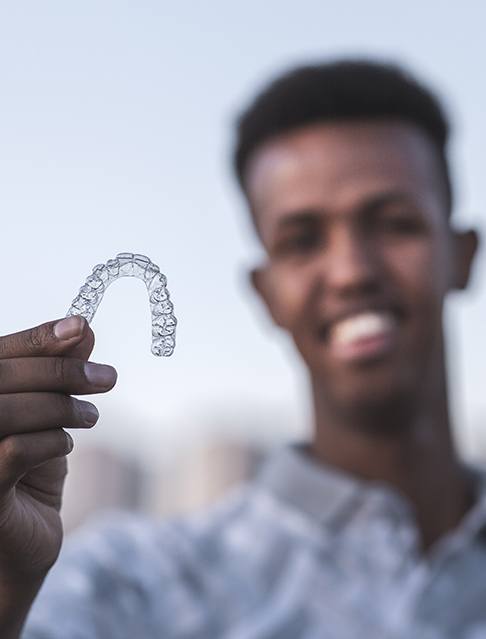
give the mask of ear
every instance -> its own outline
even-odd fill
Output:
[[[453,243],[455,259],[453,275],[452,288],[459,290],[463,290],[467,288],[470,280],[474,259],[479,246],[479,235],[474,229],[462,232],[453,231]]]
[[[248,274],[248,278],[254,291],[263,303],[271,318],[276,325],[282,327],[282,322],[280,321],[279,314],[275,300],[274,292],[269,271],[268,266],[261,266],[251,270]]]

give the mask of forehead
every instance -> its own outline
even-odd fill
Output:
[[[414,125],[402,122],[384,121],[368,122],[328,123],[308,126],[270,140],[257,149],[249,161],[245,177],[248,198],[258,226],[266,225],[282,215],[296,210],[317,207],[333,210],[357,205],[364,198],[385,191],[399,191],[413,198],[432,198],[443,200],[443,183],[435,147],[425,134]]]

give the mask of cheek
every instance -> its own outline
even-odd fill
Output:
[[[420,312],[436,314],[441,312],[443,300],[448,288],[449,277],[448,264],[443,247],[439,242],[425,241],[411,243],[400,248],[395,247],[385,255],[386,262],[398,289],[402,291],[403,300],[411,309]]]
[[[306,315],[306,309],[310,295],[312,285],[309,278],[297,268],[275,267],[269,279],[271,290],[269,291],[271,300],[273,316],[279,325],[292,332],[300,327]]]

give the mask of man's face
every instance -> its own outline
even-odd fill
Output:
[[[247,196],[269,261],[254,273],[254,282],[275,321],[291,334],[315,381],[329,402],[343,406],[374,404],[398,395],[407,397],[421,385],[431,366],[440,366],[443,300],[452,285],[465,285],[474,243],[453,233],[448,223],[444,183],[435,149],[424,133],[411,124],[390,121],[362,122],[311,125],[271,140],[260,147],[250,159],[246,175]]]

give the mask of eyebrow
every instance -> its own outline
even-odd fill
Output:
[[[278,228],[285,228],[308,225],[314,223],[317,217],[324,212],[322,209],[317,209],[308,208],[290,213],[280,219],[277,225]]]
[[[359,207],[359,212],[363,214],[371,214],[391,204],[404,203],[409,204],[413,202],[411,195],[404,191],[400,190],[389,190],[371,196],[364,201]],[[293,211],[285,215],[278,221],[277,228],[282,229],[309,225],[315,223],[317,217],[322,215],[326,216],[327,212],[326,209],[306,207],[300,210]]]
[[[374,195],[369,198],[359,207],[361,212],[366,213],[372,213],[391,204],[408,204],[415,203],[413,197],[407,192],[400,190],[390,190]]]

